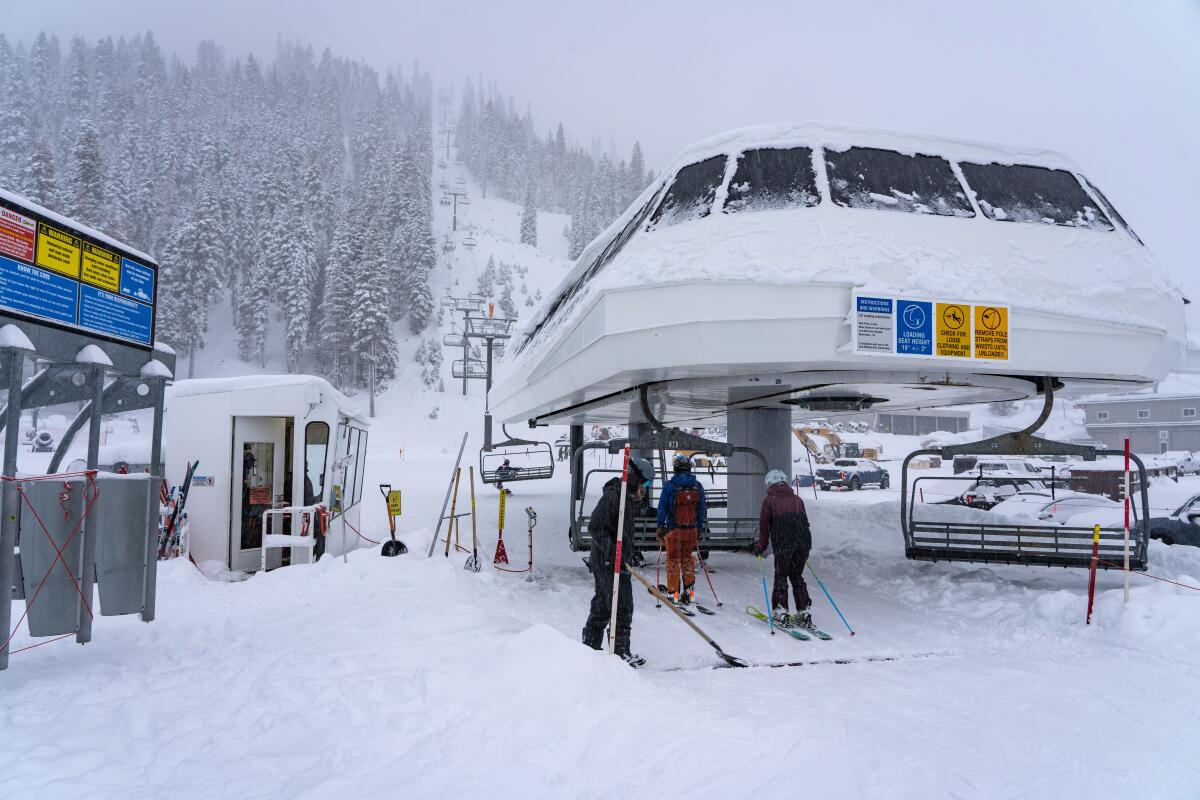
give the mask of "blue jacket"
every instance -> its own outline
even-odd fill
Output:
[[[677,489],[695,487],[699,489],[699,501],[697,509],[697,528],[702,529],[706,526],[707,514],[706,494],[703,487],[691,473],[680,473],[675,475],[664,485],[659,501],[657,517],[657,527],[664,527],[670,530],[676,527],[674,503],[674,496]]]

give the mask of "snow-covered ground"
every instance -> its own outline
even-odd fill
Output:
[[[471,431],[464,467],[477,459],[483,399],[479,382],[464,399],[448,374],[445,394],[422,391],[418,366],[404,362],[400,379],[380,398],[369,446],[363,534],[378,539],[387,531],[383,504],[371,487],[390,482],[406,494],[398,532],[411,551],[398,559],[380,559],[376,546],[232,583],[209,581],[185,561],[167,562],[159,570],[158,619],[150,626],[128,617],[98,619],[93,643],[80,649],[67,640],[17,654],[0,678],[0,798],[688,797],[1035,798],[1194,798],[1200,795],[1200,693],[1200,592],[1135,576],[1131,603],[1123,603],[1120,574],[1100,573],[1094,623],[1085,627],[1087,573],[1075,570],[914,563],[905,560],[899,528],[899,458],[916,440],[882,442],[894,480],[891,491],[804,494],[814,520],[814,566],[857,633],[851,638],[816,584],[814,618],[835,640],[800,642],[769,631],[742,612],[745,605],[764,605],[758,564],[749,554],[713,554],[713,581],[722,603],[716,616],[696,618],[725,650],[757,665],[809,661],[805,666],[725,669],[702,640],[637,588],[633,645],[649,662],[639,672],[577,643],[591,593],[591,578],[567,543],[568,477],[564,468],[548,481],[513,484],[504,541],[514,568],[526,564],[525,506],[538,510],[533,581],[492,569],[499,499],[494,489],[477,487],[478,529],[485,566],[479,575],[463,570],[466,552],[425,558],[462,431]],[[475,194],[468,219],[480,244],[472,254],[459,248],[435,291],[471,292],[488,257],[529,264],[529,291],[546,290],[561,278],[561,217],[542,216],[543,256],[515,244],[519,207]],[[1200,549],[1151,544],[1151,573],[1200,588]],[[1200,478],[1155,485],[1155,507],[1200,489]],[[218,349],[201,355],[197,367],[252,370]],[[700,579],[702,602],[717,606]],[[13,647],[36,643],[22,632]]]

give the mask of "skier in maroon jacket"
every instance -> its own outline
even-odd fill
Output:
[[[773,615],[777,622],[785,625],[794,623],[807,628],[813,627],[809,609],[812,603],[803,575],[812,544],[810,525],[803,502],[789,485],[787,476],[781,470],[770,470],[766,476],[768,491],[760,510],[759,539],[753,550],[758,557],[764,555],[769,542],[774,553],[775,571],[772,599]],[[788,612],[788,582],[790,581],[798,611],[794,618]]]

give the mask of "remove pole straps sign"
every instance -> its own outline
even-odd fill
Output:
[[[933,299],[919,299],[856,293],[852,297],[852,318],[854,350],[855,354],[999,362],[1009,361],[1009,306]]]

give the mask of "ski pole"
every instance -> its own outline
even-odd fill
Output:
[[[661,576],[662,556],[664,544],[662,538],[659,538],[659,545],[656,566],[656,585],[661,585]],[[661,608],[661,602],[656,599],[656,608]]]
[[[618,614],[619,584],[622,564],[623,532],[626,509],[626,504],[630,458],[630,448],[627,443],[624,448],[617,531],[616,535],[615,552],[613,572],[613,589],[611,597],[611,609],[610,622],[608,630],[610,655],[615,653],[615,628]]]
[[[765,604],[768,610],[767,612],[771,636],[775,635],[773,620],[773,608],[770,599],[767,587],[767,582],[765,572],[765,562],[763,556],[759,555],[758,559],[760,566],[760,570],[762,581],[762,586],[764,593],[764,598]]]
[[[808,562],[807,566],[820,587],[831,604],[849,631],[851,636],[855,635],[855,632],[849,624],[823,583],[817,575],[810,562]]]
[[[718,607],[723,606],[716,593],[708,570],[706,565],[706,561],[701,555],[697,545],[696,554],[701,566],[707,582],[710,587],[710,590]]]

